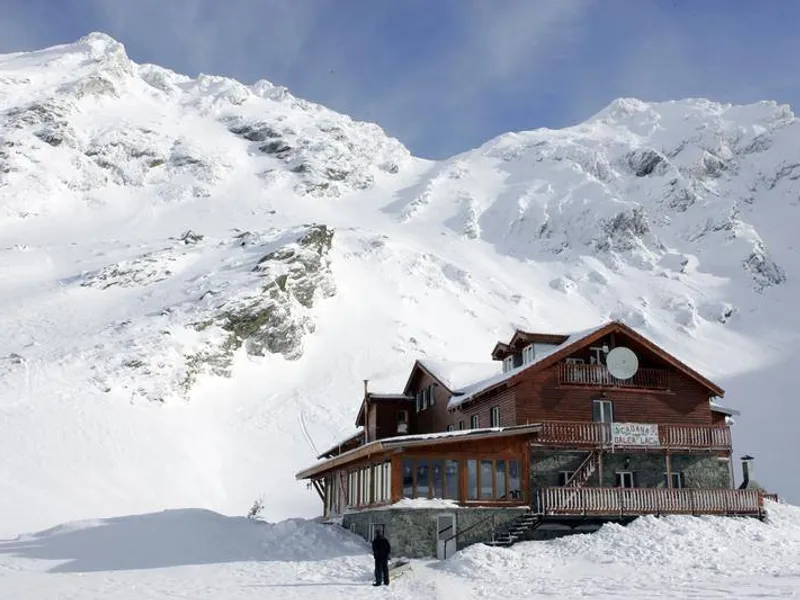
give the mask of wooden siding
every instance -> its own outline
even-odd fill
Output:
[[[712,426],[712,421],[708,390],[693,378],[669,365],[647,349],[617,334],[594,342],[591,346],[601,346],[605,343],[612,347],[619,345],[628,346],[636,352],[642,369],[661,369],[668,372],[669,390],[625,389],[602,385],[584,386],[565,385],[561,383],[561,362],[540,371],[523,372],[514,388],[516,392],[516,416],[518,425],[543,421],[592,421],[592,399],[604,399],[612,401],[615,421],[683,425]],[[588,360],[591,350],[587,346],[570,356]],[[480,406],[493,403],[490,397],[480,401]]]
[[[410,409],[412,426],[408,434],[419,434],[441,432],[447,430],[447,425],[454,422],[453,415],[447,412],[447,405],[452,395],[445,388],[426,372],[419,369],[409,384],[408,395],[414,396],[421,390],[432,384],[436,384],[434,388],[434,405],[416,413],[416,402],[411,403]]]
[[[464,428],[469,430],[471,417],[476,414],[479,419],[478,427],[483,428],[490,427],[490,412],[493,407],[497,406],[500,410],[500,427],[507,427],[526,423],[523,421],[518,421],[517,416],[517,405],[514,389],[505,389],[491,396],[485,401],[469,405],[463,410],[457,410],[450,415],[456,429],[458,429],[458,422],[463,420],[465,424]]]
[[[368,440],[372,441],[406,434],[398,431],[398,413],[403,410],[407,411],[408,434],[412,429],[412,425],[414,408],[411,402],[400,399],[396,400],[382,399],[377,401],[371,402],[368,408],[370,425],[368,432]]]

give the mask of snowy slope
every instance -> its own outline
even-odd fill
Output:
[[[298,519],[268,524],[197,510],[179,510],[70,524],[0,542],[0,571],[4,597],[49,600],[56,598],[126,600],[146,598],[179,598],[198,600],[241,598],[355,600],[385,595],[398,600],[412,599],[595,598],[794,598],[800,591],[800,571],[797,560],[800,551],[800,512],[795,506],[770,506],[770,522],[736,518],[644,517],[625,528],[610,524],[595,534],[574,536],[546,542],[524,542],[507,549],[474,544],[445,562],[414,560],[410,568],[380,591],[371,587],[372,558],[366,542],[343,529]]]
[[[735,107],[697,100],[652,104],[620,99],[582,125],[559,131],[542,130],[504,135],[477,149],[438,163],[418,159],[374,125],[355,122],[262,81],[249,86],[221,77],[188,78],[152,65],[137,65],[108,36],[92,34],[72,45],[0,57],[0,431],[0,533],[36,529],[75,519],[107,517],[191,506],[241,516],[261,497],[267,519],[317,515],[319,499],[292,476],[322,450],[351,432],[364,378],[374,391],[399,391],[415,358],[485,363],[497,338],[508,338],[514,326],[555,332],[581,330],[618,316],[726,387],[725,404],[743,411],[734,430],[735,449],[755,455],[758,481],[791,500],[800,501],[800,480],[786,477],[800,448],[793,426],[800,418],[789,365],[800,331],[794,227],[800,194],[800,151],[793,142],[799,124],[788,108],[769,103]]]

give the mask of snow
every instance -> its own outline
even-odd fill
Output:
[[[36,600],[75,599],[138,600],[144,598],[175,598],[213,600],[246,598],[352,600],[386,594],[395,599],[596,598],[713,598],[792,597],[800,593],[800,508],[770,503],[768,523],[751,519],[711,517],[643,517],[626,527],[609,524],[596,533],[539,542],[523,542],[509,548],[471,545],[446,561],[417,559],[383,591],[376,592],[371,585],[373,562],[368,544],[339,526],[297,519],[271,523],[221,515],[210,511],[186,509],[70,523],[37,533],[22,535],[0,543],[0,571],[4,597]]]
[[[461,362],[427,358],[419,361],[427,370],[438,378],[451,392],[458,392],[479,380],[496,375],[501,369],[501,365],[498,361],[486,362]]]
[[[482,380],[475,381],[470,385],[463,386],[460,395],[454,396],[449,400],[448,408],[455,408],[468,401],[477,395],[510,379],[527,369],[539,364],[549,356],[590,336],[609,324],[604,322],[602,325],[567,334],[566,340],[560,344],[548,347],[546,351],[537,354],[534,360],[504,372],[499,373]]]
[[[137,65],[108,36],[92,35],[74,44],[0,57],[0,430],[0,536],[38,530],[82,519],[104,519],[190,507],[243,516],[258,499],[268,520],[318,516],[321,502],[294,474],[351,431],[365,380],[386,392],[401,391],[414,359],[485,364],[496,341],[513,335],[513,328],[554,333],[592,328],[613,318],[622,320],[727,390],[725,402],[741,411],[733,432],[735,453],[754,455],[759,483],[793,502],[800,502],[800,480],[791,476],[800,447],[793,361],[800,339],[796,230],[799,190],[798,122],[788,107],[767,102],[738,107],[696,99],[656,103],[621,99],[575,128],[510,133],[446,161],[418,160],[376,125],[359,123],[263,81],[248,85],[215,76],[190,78],[153,65]],[[287,289],[277,314],[288,329],[272,341],[292,341],[284,352],[249,353],[246,344],[230,354],[230,363],[192,374],[198,356],[223,349],[230,338],[211,318],[262,299],[267,284]],[[329,254],[301,253],[298,239],[315,222],[335,231]],[[299,262],[260,269],[262,258],[276,252],[301,254]],[[301,302],[306,267],[315,272],[313,302]],[[196,592],[189,565],[170,575]],[[238,580],[233,570],[216,572],[222,583]],[[204,237],[191,244],[181,239],[188,229]]]

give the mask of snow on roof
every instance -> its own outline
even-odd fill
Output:
[[[478,381],[498,374],[501,370],[501,365],[498,361],[476,362],[460,362],[425,358],[418,361],[424,368],[434,375],[452,392],[459,392]]]
[[[370,399],[387,399],[414,400],[411,397],[401,393],[384,393],[368,392]]]
[[[713,402],[710,402],[711,410],[717,412],[732,416],[737,416],[741,415],[740,411],[722,406]]]
[[[534,361],[516,367],[506,372],[502,372],[493,376],[474,383],[461,390],[461,395],[453,396],[448,403],[448,408],[451,409],[459,406],[486,390],[512,378],[521,372],[541,362],[548,357],[566,347],[576,343],[583,339],[588,337],[610,324],[610,322],[606,322],[599,326],[568,334],[567,338],[561,345],[556,345],[544,352],[536,356]]]

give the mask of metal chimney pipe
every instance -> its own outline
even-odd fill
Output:
[[[368,389],[368,379],[363,379],[364,389],[364,442],[365,444],[369,442],[369,412]]]
[[[746,489],[751,479],[752,473],[752,467],[751,462],[755,458],[749,455],[745,455],[741,457],[742,469],[743,480],[738,489]]]

